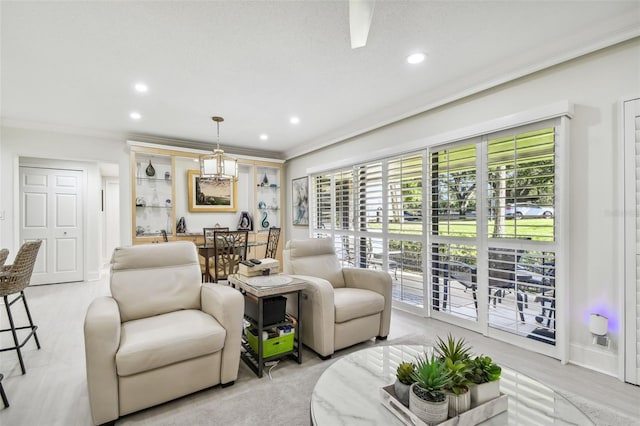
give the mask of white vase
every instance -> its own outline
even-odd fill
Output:
[[[475,407],[488,401],[496,398],[500,396],[500,380],[478,384],[474,384],[469,387],[469,391],[471,399],[471,406]]]
[[[432,402],[421,399],[414,393],[413,388],[418,385],[415,383],[411,385],[409,395],[409,407],[410,411],[423,421],[429,425],[432,426],[447,420],[448,408],[448,397],[446,394],[443,402]]]
[[[407,385],[401,382],[401,381],[397,379],[394,383],[394,389],[397,399],[404,405],[408,407],[409,405],[409,393],[411,385]]]
[[[450,418],[455,417],[464,412],[470,409],[471,404],[470,393],[468,390],[467,392],[457,395],[452,393],[448,393],[448,415]]]

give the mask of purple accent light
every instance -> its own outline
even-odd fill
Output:
[[[598,314],[604,316],[608,318],[608,332],[616,334],[619,330],[619,319],[617,315],[606,305],[602,303],[592,306],[584,315],[583,320],[584,324],[588,327],[590,322],[590,314]]]

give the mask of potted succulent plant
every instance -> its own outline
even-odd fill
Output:
[[[471,404],[473,407],[500,396],[500,385],[501,367],[494,363],[489,356],[480,355],[469,361],[470,369],[468,377],[471,382],[470,389]]]
[[[449,371],[450,379],[450,384],[444,388],[449,392],[448,405],[448,413],[449,417],[454,417],[471,408],[471,399],[469,389],[471,381],[468,377],[470,373],[470,349],[466,342],[463,338],[455,339],[450,333],[445,341],[438,336],[435,349],[439,356]]]
[[[411,385],[409,395],[409,407],[410,411],[427,424],[434,425],[446,420],[448,413],[448,400],[447,395],[444,390],[450,383],[450,374],[444,362],[432,355],[430,358],[426,357],[418,357],[415,370],[413,374],[413,378],[416,382]]]
[[[471,400],[469,388],[471,381],[467,378],[470,371],[469,364],[465,361],[458,361],[452,362],[449,358],[445,358],[445,365],[450,373],[451,383],[444,389],[449,392],[448,405],[448,413],[449,417],[454,417],[468,410],[471,406]]]
[[[396,380],[394,383],[394,389],[397,399],[408,407],[409,405],[409,393],[410,387],[415,381],[413,377],[413,374],[416,368],[415,364],[411,362],[401,362],[396,371]]]

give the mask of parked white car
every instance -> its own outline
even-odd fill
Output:
[[[507,204],[505,212],[505,216],[508,218],[518,217],[516,218],[531,217],[537,217],[550,218],[554,216],[554,208],[547,206],[541,206],[529,203],[519,203],[517,204]]]

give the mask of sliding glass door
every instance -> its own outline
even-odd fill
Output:
[[[557,119],[427,148],[417,152],[356,165],[312,176],[312,236],[332,237],[339,258],[344,266],[385,270],[392,278],[394,303],[407,309],[505,340],[519,339],[522,345],[535,347],[541,352],[557,357],[557,290],[563,287],[558,279],[557,196],[559,170],[556,163],[559,127],[561,120]]]
[[[502,132],[431,149],[429,153],[429,169],[431,198],[429,249],[432,315],[437,318],[491,335],[513,335],[552,347],[556,345],[556,285],[556,228],[555,224],[556,202],[556,128],[551,122]],[[552,348],[543,352],[552,354],[557,352]]]

